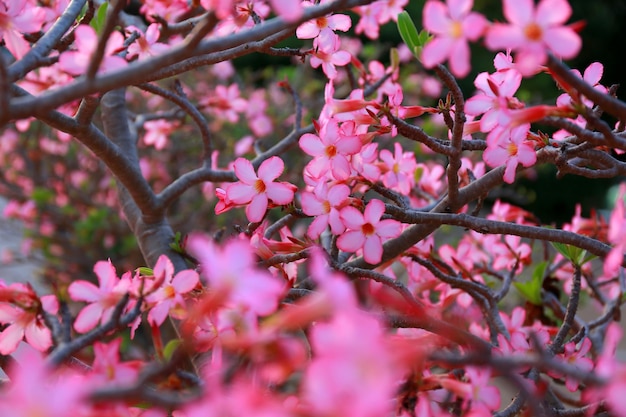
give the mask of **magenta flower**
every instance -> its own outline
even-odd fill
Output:
[[[609,253],[604,262],[604,275],[608,277],[616,276],[618,274],[626,248],[626,222],[624,202],[624,196],[626,193],[626,185],[622,184],[619,188],[618,197],[610,218],[608,236],[609,242],[615,246]]]
[[[146,297],[146,302],[152,306],[148,315],[148,320],[151,325],[156,326],[160,326],[165,320],[169,313],[176,318],[181,319],[185,317],[186,309],[186,304],[183,295],[188,293],[194,289],[199,282],[199,275],[193,270],[185,270],[178,272],[174,277],[174,268],[172,263],[167,256],[161,254],[154,268],[155,281],[162,283],[155,291]]]
[[[35,7],[27,1],[21,0],[5,0],[0,3],[0,40],[3,40],[7,48],[17,59],[21,59],[28,51],[30,47],[28,43],[23,37],[23,33],[30,33],[37,32],[41,29],[46,17],[44,9],[40,7]]]
[[[510,184],[514,182],[517,165],[521,164],[525,167],[530,167],[536,163],[536,154],[532,142],[526,141],[528,129],[528,125],[523,125],[511,130],[509,135],[504,135],[498,140],[488,141],[487,149],[483,152],[483,159],[488,166],[495,167],[505,164],[506,166],[503,178],[505,182]]]
[[[74,76],[82,75],[87,70],[93,54],[97,47],[98,37],[94,29],[87,25],[80,25],[74,30],[75,36],[74,44],[77,50],[63,52],[59,58],[59,65],[61,69]],[[114,31],[107,40],[105,51],[105,55],[100,64],[99,72],[109,71],[121,68],[127,65],[126,59],[114,54],[124,48],[124,40],[123,36],[120,32]]]
[[[401,223],[393,219],[379,220],[384,213],[385,207],[382,201],[374,199],[369,202],[363,213],[351,206],[345,207],[341,212],[341,218],[346,226],[350,230],[341,235],[337,241],[337,246],[342,250],[348,252],[354,252],[362,248],[365,261],[373,265],[380,263],[383,251],[382,245],[384,239],[397,237],[401,232]]]
[[[311,55],[310,63],[313,68],[317,68],[321,65],[324,73],[330,80],[334,80],[338,74],[336,66],[345,66],[351,61],[352,57],[350,53],[339,49],[341,44],[339,37],[333,33],[329,33],[328,40],[319,37],[314,40],[313,45],[313,51]]]
[[[281,175],[284,169],[284,162],[278,156],[273,156],[262,163],[258,170],[258,176],[254,171],[252,164],[246,158],[238,158],[234,164],[234,168],[235,174],[240,181],[229,186],[226,190],[227,201],[240,205],[247,204],[246,209],[246,213],[247,217],[250,222],[258,222],[262,220],[265,215],[269,202],[279,205],[284,205],[288,204],[293,200],[296,187],[286,182],[275,182],[273,181]]]
[[[117,277],[115,269],[110,261],[98,261],[94,267],[94,271],[98,277],[99,287],[90,282],[82,280],[75,281],[69,286],[68,291],[71,298],[76,301],[84,301],[90,303],[80,311],[74,323],[74,327],[79,333],[84,333],[94,328],[98,323],[108,321],[110,318],[116,305],[129,290],[130,286],[130,278],[129,274],[125,274],[121,279]]]
[[[541,0],[535,8],[533,0],[503,0],[504,15],[511,24],[496,23],[491,27],[486,36],[486,44],[491,49],[511,49],[516,51],[516,67],[524,76],[531,75],[538,71],[540,66],[546,62],[548,50],[561,58],[570,59],[577,55],[581,47],[581,40],[577,33],[571,28],[562,25],[570,18],[572,10],[567,0]]]
[[[306,166],[313,177],[319,178],[326,172],[330,171],[335,179],[341,181],[345,180],[351,175],[351,168],[348,160],[348,156],[358,153],[362,148],[361,140],[356,136],[344,135],[338,126],[338,122],[334,119],[329,119],[319,130],[319,136],[312,134],[304,134],[300,139],[299,144],[301,149],[306,153],[315,158]]]
[[[296,36],[300,39],[311,39],[319,36],[323,38],[329,35],[333,35],[336,30],[345,32],[351,28],[351,20],[349,16],[344,14],[335,14],[333,15],[325,16],[305,22],[298,27],[296,31]],[[313,3],[308,2],[304,2],[303,5],[308,6],[313,6]]]
[[[330,187],[325,183],[319,183],[315,188],[313,192],[303,192],[301,198],[302,209],[304,213],[310,216],[314,216],[314,220],[309,227],[307,233],[312,239],[317,239],[324,230],[330,225],[333,234],[338,235],[344,232],[345,226],[341,220],[339,211],[347,202],[350,192],[349,187],[344,184],[336,184]]]
[[[470,12],[473,5],[473,0],[446,0],[446,4],[439,1],[428,1],[423,10],[423,22],[425,29],[436,36],[425,45],[420,58],[425,67],[432,68],[448,59],[452,73],[460,77],[466,76],[470,70],[470,52],[468,41],[475,41],[483,34],[488,24],[486,19],[480,13]]]
[[[383,183],[386,187],[394,189],[405,195],[409,195],[415,181],[415,170],[417,166],[413,152],[404,152],[400,144],[397,141],[394,145],[394,154],[385,149],[380,151],[379,156],[388,171],[382,177]]]

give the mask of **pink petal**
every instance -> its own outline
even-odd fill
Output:
[[[226,195],[231,202],[237,204],[246,204],[250,202],[254,196],[258,194],[255,190],[253,186],[242,183],[235,183],[228,186],[226,190]]]
[[[272,182],[281,175],[284,170],[284,163],[281,158],[274,156],[263,162],[260,166],[258,170],[258,177],[267,183]]]
[[[346,226],[351,229],[360,229],[365,222],[364,218],[362,213],[354,207],[349,206],[342,209],[340,213],[341,218]]]
[[[100,289],[112,289],[119,280],[118,280],[114,266],[112,265],[110,261],[98,261],[94,267],[94,271],[98,277],[98,280],[100,285]]]
[[[440,64],[446,60],[450,54],[455,39],[444,37],[436,37],[427,43],[422,50],[421,61],[426,68],[431,68],[438,64]]]
[[[376,228],[376,234],[383,238],[392,238],[396,237],[401,234],[402,228],[402,224],[396,220],[390,219],[387,219],[380,221]]]
[[[517,168],[518,162],[516,158],[511,158],[506,162],[506,166],[503,178],[506,183],[511,184],[514,182]]]
[[[527,40],[520,27],[516,26],[495,23],[491,26],[486,35],[485,42],[488,48],[492,50],[503,49],[516,49],[524,45]]]
[[[498,146],[490,148],[489,146],[484,152],[483,155],[483,159],[488,166],[493,167],[497,167],[505,163],[505,162],[509,157],[507,150]]]
[[[352,56],[349,52],[345,51],[338,51],[333,54],[332,53],[332,58],[331,60],[332,64],[339,66],[344,66],[348,64],[351,60]]]
[[[296,33],[296,37],[300,39],[310,39],[314,38],[318,36],[320,32],[320,28],[315,21],[307,21],[302,24],[297,28]]]
[[[572,10],[567,0],[541,0],[537,6],[536,12],[535,14],[537,23],[541,26],[545,27],[550,26],[560,25],[566,22],[572,14]]]
[[[303,12],[301,3],[291,0],[270,0],[272,7],[276,14],[283,18],[286,22],[292,22],[300,18]]]
[[[382,244],[380,237],[376,235],[373,235],[366,238],[363,248],[363,256],[365,261],[373,265],[380,263],[382,256],[383,251]]]
[[[478,13],[471,13],[462,21],[463,33],[465,38],[471,41],[475,41],[483,35],[488,26],[488,23],[484,16]]]
[[[379,222],[380,218],[385,212],[385,206],[383,202],[376,199],[374,199],[369,202],[364,211],[363,217],[365,222],[375,224]]]
[[[244,158],[238,158],[234,164],[234,168],[235,174],[239,180],[245,184],[250,185],[254,185],[254,183],[258,178],[250,161]]]
[[[99,288],[94,285],[93,283],[82,280],[78,280],[71,283],[68,289],[68,292],[72,300],[77,301],[94,302],[100,300],[102,297],[102,295]]]
[[[453,19],[458,21],[470,11],[473,5],[473,0],[448,0],[446,1],[448,8],[448,10],[452,18]]]
[[[22,310],[10,304],[6,303],[0,303],[0,323],[6,324],[7,323],[11,323],[17,320],[17,319],[23,312]]]
[[[9,355],[15,351],[19,343],[24,337],[24,331],[23,327],[18,325],[15,323],[9,326],[3,331],[0,334],[0,354],[5,355]]]
[[[246,213],[247,217],[250,222],[258,222],[262,220],[266,212],[268,205],[268,200],[267,196],[264,192],[263,194],[258,194],[254,197],[246,208]]]
[[[503,0],[503,11],[504,15],[508,21],[517,26],[524,27],[534,19],[534,0]]]
[[[338,184],[331,187],[328,192],[327,198],[329,202],[332,206],[336,206],[342,203],[349,197],[350,191],[349,187],[344,184]]]
[[[46,326],[37,322],[37,320],[33,320],[25,329],[25,334],[26,342],[32,346],[39,351],[44,352],[49,349],[52,345],[52,339],[50,331]]]
[[[570,59],[575,57],[580,51],[582,44],[580,36],[570,28],[566,27],[561,27],[557,28],[547,29],[544,36],[544,41],[549,48],[557,55],[565,59]]]
[[[272,202],[278,205],[286,205],[292,202],[294,197],[294,187],[287,183],[270,183],[266,185],[266,194],[268,198],[272,200]]]
[[[330,161],[330,165],[332,174],[335,179],[339,181],[343,181],[349,178],[352,171],[350,165],[348,161],[344,155],[338,154]]]
[[[83,308],[79,313],[75,320],[74,325],[75,330],[80,333],[84,333],[94,328],[98,323],[103,313],[103,306],[99,303],[92,303]]]
[[[594,62],[585,69],[583,79],[591,85],[595,85],[599,83],[603,75],[603,65],[598,62]]]
[[[442,3],[438,1],[427,1],[423,10],[423,24],[425,29],[432,33],[439,35],[447,34],[452,23],[448,12],[448,8]]]
[[[165,320],[169,312],[171,304],[165,301],[158,304],[149,311],[148,316],[148,322],[152,325],[160,326]]]
[[[172,285],[178,293],[185,293],[189,292],[195,288],[199,282],[199,277],[198,273],[192,270],[183,270],[177,274],[172,281]]]
[[[363,233],[359,230],[360,231],[354,230],[343,233],[337,240],[337,247],[343,251],[350,252],[355,252],[362,247],[365,242],[365,237]]]
[[[304,213],[310,216],[316,216],[320,215],[324,213],[324,204],[313,195],[315,194],[308,192],[302,192],[301,197],[301,203],[302,209]]]
[[[450,57],[449,61],[451,70],[454,75],[461,78],[466,76],[470,71],[470,52],[468,43],[464,40],[461,39],[456,41],[452,46],[450,53]]]
[[[327,215],[320,215],[316,216],[309,226],[307,230],[307,234],[313,239],[317,239],[326,228],[327,229],[329,216]]]
[[[325,146],[322,142],[320,138],[316,135],[307,133],[302,136],[299,141],[299,145],[302,150],[309,155],[313,157],[323,155],[325,152]]]
[[[349,16],[344,14],[336,14],[328,17],[328,27],[333,30],[343,31],[344,32],[349,30],[352,24],[352,22]]]

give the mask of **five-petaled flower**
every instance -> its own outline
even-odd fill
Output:
[[[258,176],[250,161],[244,158],[238,158],[234,164],[234,168],[235,174],[240,181],[229,186],[226,190],[226,198],[229,202],[240,205],[247,205],[245,210],[247,217],[250,222],[258,222],[262,220],[270,202],[279,205],[287,205],[293,200],[296,187],[290,183],[273,181],[281,175],[284,169],[284,162],[279,157],[273,156],[262,163],[258,170]]]
[[[341,218],[346,226],[349,230],[340,236],[337,241],[337,245],[341,250],[349,252],[354,252],[362,248],[365,261],[373,265],[380,263],[383,251],[382,245],[384,239],[397,237],[401,232],[401,223],[395,220],[390,219],[380,220],[385,210],[385,206],[382,201],[374,199],[368,203],[363,213],[351,206],[343,208],[341,212]]]

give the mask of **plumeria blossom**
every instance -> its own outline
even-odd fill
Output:
[[[337,245],[341,250],[349,252],[355,252],[362,248],[365,261],[373,265],[380,263],[383,251],[382,245],[383,239],[387,239],[397,237],[401,231],[401,223],[395,220],[390,219],[380,220],[385,211],[385,207],[382,201],[374,199],[368,203],[363,213],[351,206],[343,208],[341,212],[341,218],[346,226],[349,230],[341,235],[337,241]]]
[[[116,306],[124,296],[129,291],[131,283],[129,272],[125,274],[120,279],[116,274],[115,268],[110,261],[99,261],[94,267],[94,271],[98,277],[99,287],[88,281],[80,280],[74,281],[68,288],[68,292],[71,298],[76,301],[84,301],[90,303],[80,311],[74,323],[74,327],[79,333],[84,333],[92,329],[102,322],[103,323],[109,320]]]
[[[541,0],[535,8],[534,0],[503,0],[503,7],[504,15],[511,24],[496,23],[491,27],[486,36],[486,44],[491,49],[511,49],[516,52],[515,60],[517,69],[526,76],[536,73],[547,60],[547,53],[551,52],[565,59],[571,59],[577,55],[581,47],[581,39],[573,29],[563,25],[569,18],[572,12],[571,8],[567,0]]]
[[[133,381],[138,377],[141,364],[139,361],[124,362],[120,362],[120,347],[122,342],[122,338],[118,338],[108,343],[98,342],[94,343],[94,360],[92,366],[93,373],[90,377],[90,380],[102,385],[107,384],[107,386],[114,385],[126,385]]]
[[[80,25],[74,29],[75,37],[74,44],[77,50],[63,52],[59,58],[59,65],[61,69],[72,75],[81,75],[87,70],[98,43],[98,37],[94,29],[87,25]],[[124,67],[128,64],[125,59],[114,54],[123,49],[124,37],[120,32],[113,31],[107,40],[105,49],[105,53],[99,68],[99,72],[111,71]]]
[[[338,36],[331,34],[333,36],[329,36],[330,40],[323,40],[319,37],[314,40],[313,50],[311,53],[310,63],[313,68],[317,68],[321,65],[323,72],[330,80],[334,80],[338,75],[336,67],[339,66],[345,66],[351,61],[352,57],[350,53],[346,51],[340,50],[341,42]]]
[[[250,222],[258,222],[262,220],[270,202],[279,205],[287,205],[293,200],[296,187],[286,182],[274,182],[281,175],[284,169],[284,162],[279,157],[273,156],[262,163],[258,170],[258,176],[250,161],[244,158],[238,158],[234,164],[235,175],[241,181],[230,185],[226,188],[226,197],[229,202],[240,205],[246,205],[246,214]]]
[[[141,35],[128,47],[128,53],[127,58],[130,59],[137,57],[140,59],[144,59],[151,56],[155,56],[167,50],[169,45],[158,42],[160,34],[159,25],[153,22],[146,30],[145,35],[139,30],[133,27],[127,28],[127,32],[133,30]]]
[[[154,268],[155,280],[161,283],[159,287],[153,292],[146,297],[146,301],[151,307],[148,316],[148,321],[154,326],[160,326],[165,320],[168,314],[175,318],[180,319],[184,318],[186,314],[186,304],[184,296],[195,288],[199,282],[199,276],[194,270],[183,270],[174,275],[174,266],[168,257],[161,254]]]
[[[345,227],[340,217],[340,209],[347,204],[350,193],[349,187],[344,184],[335,184],[330,186],[326,183],[319,183],[312,192],[304,191],[301,196],[302,209],[304,213],[310,216],[314,216],[314,220],[310,225],[307,233],[313,239],[317,239],[329,225],[333,234],[338,235],[344,232]]]
[[[424,7],[423,14],[423,21],[425,29],[436,36],[425,45],[421,55],[421,60],[426,68],[431,68],[447,59],[450,64],[450,68],[453,74],[459,77],[465,77],[470,72],[470,52],[468,41],[475,41],[482,36],[488,25],[487,21],[481,14],[471,11],[473,0],[446,0],[446,4],[436,0],[429,0]]]
[[[404,152],[400,144],[397,141],[394,145],[394,155],[388,150],[384,149],[380,151],[379,156],[386,171],[382,178],[384,186],[397,190],[404,195],[409,194],[415,181],[415,177],[414,173],[417,166],[413,152]]]
[[[350,17],[344,14],[332,14],[334,15],[325,16],[305,22],[298,27],[296,31],[296,36],[300,39],[311,39],[319,37],[327,41],[334,37],[334,31],[340,31],[345,32],[350,29],[352,23]],[[301,4],[306,7],[314,6],[312,2],[306,1]],[[328,1],[323,1],[319,4],[328,3]]]
[[[488,145],[483,154],[483,158],[486,164],[492,167],[496,167],[504,164],[506,166],[503,178],[505,182],[510,184],[514,182],[517,166],[520,164],[525,167],[529,167],[535,164],[537,158],[533,143],[526,140],[528,130],[528,126],[523,125],[515,129],[511,130],[509,135],[505,135],[502,139],[498,140],[488,141]]]
[[[312,175],[317,178],[321,177],[323,173],[329,171],[335,179],[340,181],[345,180],[349,177],[351,172],[348,156],[358,153],[362,146],[361,141],[357,136],[343,134],[343,133],[336,119],[331,118],[321,125],[317,135],[308,133],[301,136],[299,143],[300,148],[309,155],[315,158],[306,166]]]
[[[23,34],[36,32],[40,30],[45,21],[46,15],[44,9],[40,7],[34,7],[23,0],[3,0],[0,4],[0,40],[4,41],[7,48],[17,59],[21,59],[29,50],[29,43],[24,39]]]
[[[50,295],[39,298],[30,285],[15,283],[7,286],[0,282],[0,323],[8,325],[0,334],[0,354],[8,355],[14,352],[23,338],[31,346],[40,351],[45,351],[52,346],[52,339],[50,331],[44,323],[43,312],[55,313],[58,308],[55,297]]]

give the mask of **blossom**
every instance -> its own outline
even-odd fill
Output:
[[[165,44],[157,42],[160,36],[159,25],[154,23],[149,26],[144,34],[135,28],[131,27],[127,28],[127,32],[131,29],[135,29],[140,35],[128,48],[128,53],[127,58],[130,59],[137,57],[140,59],[146,58],[151,56],[155,56],[163,52],[169,48],[169,46]]]
[[[22,35],[24,33],[31,33],[39,31],[44,23],[45,17],[45,12],[43,8],[39,7],[34,7],[23,0],[5,0],[0,3],[0,40],[3,40],[7,48],[17,59],[21,59],[29,50],[29,45]]]
[[[155,279],[161,283],[158,289],[147,296],[146,300],[152,307],[148,315],[148,321],[153,325],[160,326],[164,321],[168,314],[172,314],[175,318],[184,318],[185,314],[185,302],[183,295],[193,290],[199,282],[199,276],[194,270],[183,270],[174,275],[174,268],[172,263],[166,255],[161,255],[158,260],[154,268]]]
[[[256,259],[250,244],[242,240],[231,240],[222,247],[216,245],[206,237],[198,234],[194,234],[189,237],[187,246],[189,250],[200,262],[201,274],[212,290],[224,292],[224,305],[228,308],[260,315],[267,315],[273,312],[277,307],[278,303],[284,292],[284,283],[268,273],[267,271],[256,268]]]
[[[169,141],[168,137],[176,128],[176,124],[170,121],[162,119],[158,119],[156,120],[146,121],[144,124],[144,129],[146,130],[146,134],[144,135],[143,140],[146,145],[153,145],[155,149],[160,150],[165,148]]]
[[[296,36],[300,39],[310,39],[318,37],[332,36],[336,30],[345,32],[351,28],[351,21],[350,17],[344,14],[334,14],[327,16],[323,16],[316,19],[305,22],[298,27],[296,31]],[[305,1],[304,5],[311,5],[313,4]]]
[[[530,167],[536,163],[536,153],[531,142],[526,141],[528,127],[523,125],[513,130],[503,138],[498,140],[488,141],[488,145],[483,154],[483,158],[486,164],[492,167],[496,167],[505,164],[506,166],[503,178],[505,182],[510,184],[514,182],[517,165],[521,164],[525,167]]]
[[[341,41],[338,36],[332,34],[327,41],[319,37],[314,40],[314,47],[311,56],[310,63],[313,68],[317,68],[321,65],[324,73],[330,80],[334,80],[338,76],[336,66],[345,66],[351,61],[352,57],[349,52],[340,50]]]
[[[548,51],[563,58],[568,59],[575,57],[581,48],[581,39],[571,27],[562,26],[570,17],[572,10],[567,0],[541,0],[535,8],[533,0],[503,0],[503,7],[504,14],[510,24],[495,23],[486,34],[486,44],[491,49],[505,49],[509,48],[516,51],[516,67],[524,75],[531,75],[535,72],[546,62]]]
[[[354,252],[362,248],[365,261],[373,265],[380,263],[383,251],[382,245],[384,239],[396,237],[401,233],[401,223],[395,220],[390,219],[380,220],[385,210],[384,202],[374,199],[369,202],[363,213],[351,206],[343,208],[341,212],[341,218],[346,226],[350,230],[341,235],[337,241],[337,245],[341,250],[349,252]]]
[[[299,145],[302,150],[314,158],[307,166],[308,170],[314,177],[319,178],[325,172],[329,171],[336,180],[345,180],[350,176],[351,172],[350,164],[348,160],[348,156],[358,153],[362,146],[361,141],[357,136],[351,135],[344,135],[336,120],[332,118],[322,125],[317,135],[306,133],[300,138]]]
[[[258,222],[262,220],[268,207],[269,202],[279,205],[285,205],[290,203],[293,199],[296,188],[291,184],[284,182],[275,182],[273,181],[281,175],[284,169],[284,162],[278,156],[273,156],[262,163],[258,170],[258,176],[254,171],[252,164],[246,158],[238,158],[234,164],[234,168],[235,174],[240,181],[229,186],[226,190],[226,201],[241,205],[246,204],[246,214],[250,222]]]
[[[604,275],[608,277],[617,275],[620,267],[623,261],[624,252],[626,251],[626,222],[624,204],[624,196],[626,193],[626,185],[622,184],[619,189],[618,197],[610,218],[608,236],[609,242],[615,245],[609,253],[604,262]]]
[[[80,311],[74,323],[74,328],[79,332],[83,333],[92,329],[100,322],[105,322],[109,320],[116,306],[128,291],[130,288],[130,273],[125,274],[121,279],[117,277],[115,269],[110,261],[98,261],[94,267],[94,271],[98,278],[99,286],[97,287],[91,282],[80,280],[75,281],[68,287],[68,291],[71,298],[76,301],[85,301],[90,303]]]
[[[92,365],[93,374],[89,376],[97,381],[110,386],[112,383],[120,385],[126,385],[135,380],[139,373],[140,361],[124,362],[120,362],[120,347],[122,342],[122,338],[117,338],[108,343],[95,342],[93,346],[94,352],[94,361]]]
[[[397,141],[394,145],[394,154],[392,155],[390,151],[385,149],[380,151],[379,156],[383,162],[387,171],[382,177],[383,183],[386,187],[397,189],[401,193],[405,195],[409,194],[413,185],[415,180],[414,173],[417,166],[413,152],[404,152],[400,144]]]
[[[82,75],[87,69],[91,61],[98,44],[98,37],[94,29],[87,25],[79,25],[74,29],[75,37],[74,44],[77,50],[63,52],[59,58],[59,65],[61,69],[72,75]],[[99,72],[109,71],[121,68],[127,65],[126,60],[121,57],[114,54],[123,48],[124,38],[120,32],[113,31],[107,40],[104,56],[100,64]]]
[[[451,72],[460,77],[466,76],[470,70],[470,52],[468,42],[477,40],[483,33],[487,27],[487,21],[480,13],[470,12],[473,5],[473,0],[446,0],[446,4],[439,1],[429,0],[423,8],[423,21],[425,29],[434,34],[435,38],[425,45],[421,55],[421,60],[425,67],[430,68],[449,59]]]
[[[341,220],[339,211],[347,202],[350,192],[349,187],[344,184],[337,184],[330,186],[322,182],[317,185],[313,192],[303,192],[301,196],[302,209],[305,214],[315,217],[308,229],[308,235],[313,239],[317,239],[324,230],[330,225],[332,233],[336,235],[343,233],[345,226]]]

